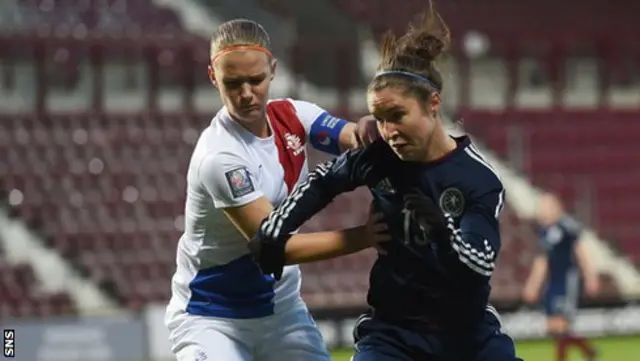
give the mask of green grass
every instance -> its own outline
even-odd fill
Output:
[[[640,336],[635,337],[604,338],[593,340],[600,352],[601,357],[597,361],[640,361]],[[552,342],[547,339],[542,341],[537,341],[521,342],[517,344],[517,353],[519,357],[526,361],[555,361],[555,353]],[[333,361],[349,361],[353,353],[352,350],[334,350],[333,355]],[[581,361],[582,359],[578,351],[572,350],[570,353],[569,361]]]

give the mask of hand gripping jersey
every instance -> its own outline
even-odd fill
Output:
[[[172,297],[169,310],[181,310],[194,315],[239,319],[259,318],[276,313],[300,303],[300,272],[297,266],[287,267],[280,282],[276,282],[272,277],[263,275],[248,255],[247,241],[224,214],[222,208],[242,206],[265,196],[275,207],[281,203],[299,182],[308,176],[306,145],[310,143],[319,150],[330,153],[339,153],[338,142],[339,135],[346,122],[332,116],[315,104],[287,99],[268,102],[267,113],[272,135],[267,138],[258,138],[232,119],[225,108],[219,112],[197,142],[188,169],[184,232],[178,243],[177,256],[177,269],[172,280]]]

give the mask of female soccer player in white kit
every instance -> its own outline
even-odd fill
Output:
[[[365,125],[360,127],[332,116],[315,104],[290,99],[268,100],[268,91],[276,69],[276,61],[271,54],[268,34],[258,23],[247,20],[234,20],[220,25],[212,40],[209,72],[213,84],[219,89],[224,106],[201,135],[193,153],[187,175],[187,193],[185,211],[185,229],[177,248],[177,269],[172,280],[172,297],[168,306],[165,321],[169,330],[172,349],[179,361],[219,360],[224,361],[324,361],[330,358],[321,336],[300,295],[300,272],[297,266],[286,267],[280,281],[264,275],[250,257],[247,242],[257,231],[262,220],[308,175],[306,145],[310,144],[320,151],[336,154],[358,145],[356,133],[364,134]],[[327,258],[360,250],[386,237],[379,233],[382,226],[372,214],[365,226],[337,232],[324,232],[295,235],[287,244],[287,257],[296,264],[310,254],[326,254]]]

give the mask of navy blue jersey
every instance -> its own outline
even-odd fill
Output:
[[[261,230],[268,236],[273,238],[292,232],[333,200],[337,195],[364,185],[371,190],[377,210],[383,212],[393,239],[381,245],[388,252],[379,256],[371,270],[368,302],[378,316],[418,324],[426,324],[445,327],[476,322],[484,319],[490,291],[490,279],[501,244],[499,231],[498,216],[504,204],[504,188],[495,171],[482,157],[467,137],[456,138],[458,145],[454,151],[437,161],[426,163],[401,161],[384,141],[378,141],[366,148],[349,151],[332,161],[319,165],[309,176],[267,220]],[[450,215],[452,235],[441,239],[428,239],[420,226],[414,223],[404,206],[403,195],[416,188],[437,203],[443,212]]]
[[[574,251],[576,243],[578,242],[582,231],[576,221],[566,216],[555,223],[547,227],[537,226],[537,233],[539,237],[541,251],[546,255],[548,264],[548,272],[547,277],[550,288],[558,287],[564,288],[569,275],[576,273],[578,266]]]

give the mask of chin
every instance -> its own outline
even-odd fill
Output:
[[[394,152],[398,158],[404,161],[408,161],[411,158],[408,152],[399,152],[395,150],[394,151]]]
[[[249,113],[243,113],[242,115],[236,114],[233,115],[233,117],[240,121],[244,123],[252,123],[262,121],[264,118],[263,113],[264,115],[264,112],[256,110]]]

